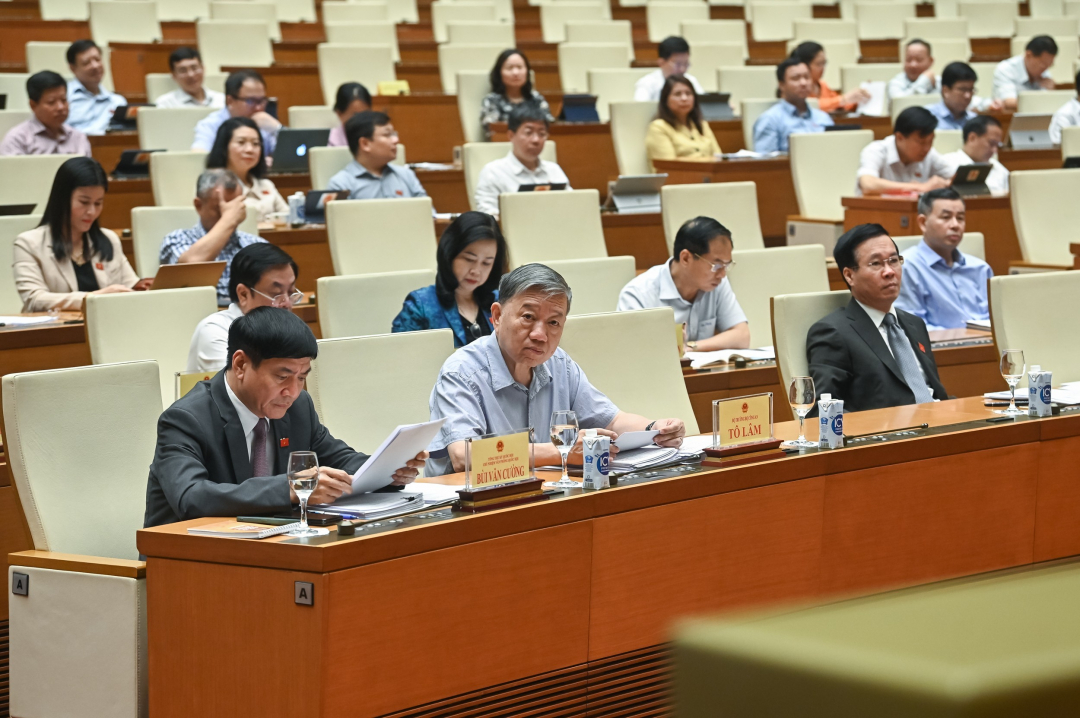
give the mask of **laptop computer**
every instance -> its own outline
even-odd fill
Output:
[[[1070,169],[1080,168],[1080,156],[1070,156],[1065,159],[1063,163],[1063,168]]]
[[[0,216],[10,216],[27,215],[32,214],[37,204],[30,203],[32,204],[18,204],[0,205]]]
[[[565,190],[567,186],[567,183],[547,183],[545,184],[523,184],[518,187],[518,192],[534,192],[560,190]]]
[[[216,287],[227,265],[226,261],[215,261],[211,262],[200,262],[169,264],[160,265],[151,288],[153,290],[208,286]]]
[[[992,163],[977,163],[968,165],[963,165],[958,168],[951,182],[951,187],[957,191],[960,195],[966,197],[980,195],[991,195],[990,191],[986,184],[986,180],[992,169]]]
[[[828,125],[824,127],[825,132],[858,130],[862,129],[862,125],[853,123],[840,124]]]
[[[350,192],[346,190],[311,190],[306,195],[304,211],[304,222],[310,224],[326,224],[326,204],[331,201],[348,199]]]
[[[698,96],[699,104],[703,117],[707,121],[719,121],[733,119],[735,118],[733,109],[730,105],[730,93],[712,92],[706,92]]]
[[[331,129],[324,128],[308,129],[283,128],[279,131],[273,155],[273,172],[278,173],[301,173],[309,171],[308,150],[312,147],[326,147]]]
[[[569,122],[598,123],[600,119],[596,107],[597,97],[589,94],[567,94],[562,97],[562,105],[558,119]]]
[[[123,150],[120,158],[112,174],[115,178],[144,178],[149,176],[149,169],[150,155],[155,152],[161,152],[166,150],[148,150],[136,149],[134,150]]]
[[[137,113],[141,107],[154,107],[152,105],[145,103],[133,104],[123,105],[116,108],[109,122],[107,129],[109,131],[133,131],[137,130]]]
[[[660,192],[668,176],[665,172],[660,174],[619,176],[617,180],[609,183],[608,194],[603,209],[614,210],[623,213],[640,213],[661,212],[661,201]]]
[[[1009,127],[1010,142],[1013,149],[1052,149],[1056,145],[1050,140],[1049,129],[1052,118],[1052,114],[1014,114]]]

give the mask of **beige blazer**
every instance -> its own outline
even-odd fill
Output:
[[[22,300],[24,312],[43,312],[51,309],[68,310],[80,310],[86,292],[77,291],[77,280],[70,258],[57,261],[51,247],[51,232],[46,225],[20,234],[15,240],[13,269],[16,286]],[[112,230],[102,229],[113,246],[113,258],[105,262],[96,252],[92,259],[95,275],[100,288],[115,284],[131,287],[140,280],[123,253],[119,238]]]
[[[272,181],[266,178],[258,179],[252,178],[254,183],[250,187],[243,185],[244,190],[245,202],[251,212],[253,208],[257,213],[259,222],[267,220],[270,213],[288,212],[288,205],[286,201],[281,195]]]
[[[662,119],[657,119],[652,121],[648,127],[646,138],[646,147],[650,168],[654,172],[653,161],[658,159],[669,160],[681,159],[694,160],[712,160],[721,150],[708,122],[703,122],[703,132],[699,132],[691,126],[672,127],[668,122]]]

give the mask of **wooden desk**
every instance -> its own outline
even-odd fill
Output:
[[[573,189],[595,189],[600,193],[601,201],[607,196],[608,181],[618,179],[619,171],[610,132],[610,123],[577,123],[555,122],[550,129],[550,139],[556,143],[558,164],[565,172]],[[507,128],[505,122],[491,124],[493,138],[505,141]]]
[[[781,246],[786,244],[786,224],[788,216],[798,215],[799,211],[791,174],[789,158],[785,156],[768,159],[731,160],[709,161],[661,160],[654,162],[657,172],[668,172],[668,184],[753,181],[757,186],[757,199],[762,232],[767,246]]]
[[[146,556],[150,710],[155,717],[235,715],[238,710],[280,716],[381,716],[423,705],[413,715],[482,715],[487,707],[513,702],[514,715],[605,713],[629,715],[664,712],[668,683],[665,642],[673,620],[706,612],[727,612],[775,603],[862,594],[1080,554],[1080,499],[1070,467],[1080,448],[1080,415],[988,425],[980,400],[970,399],[848,415],[845,428],[853,434],[928,423],[935,428],[913,438],[866,442],[832,452],[809,452],[769,463],[629,479],[622,486],[464,518],[406,518],[401,524],[373,526],[350,538],[243,540],[188,536],[185,528],[216,519],[201,519],[138,532],[138,547]],[[294,604],[295,581],[314,584],[314,606]],[[225,659],[237,645],[260,657],[256,662]],[[798,429],[791,423],[778,426],[778,434],[790,439]]]
[[[967,213],[966,228],[968,232],[981,232],[985,235],[986,259],[997,276],[1007,274],[1010,261],[1021,261],[1022,257],[1013,219],[1009,196],[973,197],[965,200]],[[902,236],[919,234],[916,219],[917,197],[846,197],[841,200],[845,210],[845,230],[863,223],[879,223],[891,234]]]
[[[1080,243],[1070,243],[1070,251],[1074,256],[1074,268],[1080,269]]]
[[[1037,150],[1015,150],[1008,148],[1000,148],[998,155],[999,161],[1011,172],[1025,170],[1050,169],[1060,169],[1064,165],[1060,148]]]

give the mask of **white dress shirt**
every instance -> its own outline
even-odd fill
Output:
[[[950,166],[933,147],[922,161],[906,164],[901,162],[896,145],[895,136],[890,136],[885,139],[871,142],[862,150],[855,188],[856,196],[863,196],[858,180],[861,176],[870,176],[897,182],[910,183],[926,182],[931,176],[950,177]]]
[[[856,300],[860,307],[866,312],[877,328],[879,333],[882,337],[891,355],[896,358],[891,346],[888,336],[888,331],[883,322],[886,313],[868,306],[857,300]],[[916,361],[923,379],[927,384],[927,388],[932,396],[934,391],[927,381],[926,373],[921,363]],[[891,306],[888,313],[893,315],[897,320],[897,325],[900,329],[902,333],[906,334],[897,317],[895,306]]]
[[[657,70],[642,77],[635,84],[634,100],[640,102],[658,102],[666,79],[659,67]],[[695,77],[685,73],[684,77],[689,80],[697,94],[701,95],[704,91]]]
[[[236,396],[226,376],[225,384],[228,396],[239,418],[244,433],[249,461],[251,462],[254,437],[254,430],[260,419]],[[270,475],[274,475],[275,465],[273,448],[271,444],[273,440],[273,433],[267,421],[267,430],[265,448],[267,455],[267,466],[269,467]]]
[[[1061,145],[1063,128],[1080,125],[1080,101],[1074,97],[1054,113],[1052,119],[1049,130],[1050,140],[1057,145]]]
[[[232,302],[227,309],[211,314],[199,322],[192,337],[189,349],[186,372],[216,372],[224,368],[227,362],[228,331],[233,321],[244,315],[238,305]]]
[[[1009,170],[994,157],[990,161],[992,168],[986,180],[987,187],[993,194],[1004,194],[1009,192]],[[941,156],[951,167],[951,176],[955,174],[958,168],[965,165],[977,164],[978,163],[961,149]]]
[[[505,157],[491,162],[483,167],[479,175],[474,197],[477,210],[495,215],[499,215],[499,194],[517,192],[520,185],[535,184],[542,185],[547,184],[566,183],[566,190],[571,189],[568,178],[557,163],[541,160],[536,170],[529,170],[511,151]]]
[[[940,76],[935,76],[933,86],[925,74],[921,74],[913,81],[908,78],[906,73],[902,71],[892,78],[887,85],[887,94],[889,98],[907,97],[913,95],[924,95],[938,92],[941,85]]]
[[[1040,91],[1046,89],[1038,82],[1032,82],[1024,63],[1024,55],[1020,54],[1000,62],[995,69],[993,80],[993,99],[1008,99],[1017,98],[1019,92],[1026,91]],[[1052,73],[1048,70],[1042,74],[1041,79],[1050,78]]]
[[[181,88],[176,89],[160,96],[154,100],[154,105],[159,108],[203,107],[216,108],[223,108],[225,104],[225,97],[223,93],[208,89],[203,86],[204,100],[201,102]]]

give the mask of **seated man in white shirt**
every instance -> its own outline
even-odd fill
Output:
[[[1080,100],[1075,96],[1054,113],[1049,130],[1050,138],[1054,144],[1060,145],[1062,141],[1062,128],[1080,125]],[[1078,93],[1080,93],[1080,72],[1078,72],[1076,78],[1077,83],[1076,86]]]
[[[863,149],[857,174],[856,194],[862,195],[904,192],[924,192],[949,185],[950,166],[933,148],[934,135],[938,120],[924,107],[909,107],[900,113],[895,122],[893,136],[872,142]]]
[[[169,57],[170,73],[179,88],[162,95],[153,100],[154,104],[160,108],[201,107],[220,108],[225,107],[225,96],[223,92],[212,90],[204,86],[204,69],[199,51],[189,47],[181,47],[171,53]]]
[[[271,243],[256,243],[241,249],[233,258],[230,265],[229,294],[231,301],[228,308],[210,315],[199,322],[191,340],[186,372],[218,372],[227,365],[228,333],[234,320],[261,306],[270,306],[289,310],[304,297],[296,288],[298,265],[285,251]]]
[[[934,62],[931,45],[924,40],[916,38],[909,41],[905,46],[903,71],[892,78],[889,82],[887,88],[888,97],[892,98],[930,94],[936,91],[939,85],[939,80],[931,69]]]
[[[1058,53],[1058,46],[1052,37],[1045,35],[1034,36],[1027,44],[1024,53],[1000,62],[995,69],[993,81],[993,98],[1002,101],[1004,109],[1013,111],[1017,109],[1019,92],[1054,89],[1055,86],[1049,71]]]
[[[540,156],[549,135],[549,126],[546,112],[533,104],[523,103],[514,108],[508,117],[508,132],[512,150],[504,158],[493,161],[484,166],[479,175],[475,192],[475,206],[478,211],[499,215],[499,194],[517,192],[522,185],[545,185],[566,184],[565,189],[570,189],[567,177],[557,163],[543,160]]]
[[[993,167],[986,181],[987,188],[996,195],[1009,192],[1009,170],[997,160],[996,154],[1004,139],[1002,124],[991,115],[980,115],[967,121],[962,130],[964,141],[963,148],[947,154],[942,157],[951,167],[951,175],[954,175],[959,167],[978,163],[990,163]]]
[[[676,323],[685,325],[686,351],[707,351],[748,348],[750,337],[748,321],[731,288],[725,274],[732,261],[733,242],[730,231],[713,218],[700,216],[683,223],[676,236],[673,249],[674,257],[664,264],[655,266],[631,280],[620,293],[617,310],[622,311],[668,306],[673,307]]]
[[[673,75],[680,75],[686,77],[693,86],[697,94],[701,95],[704,91],[699,82],[688,72],[690,65],[690,47],[684,38],[672,36],[663,40],[658,47],[658,70],[648,74],[639,79],[635,86],[634,100],[640,102],[658,102],[666,79]]]

